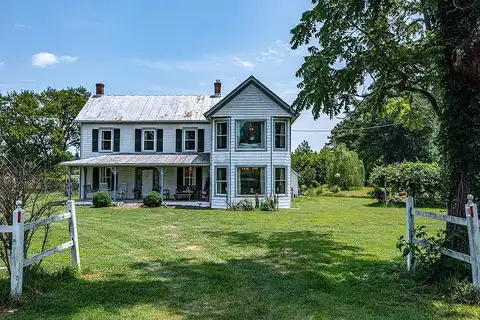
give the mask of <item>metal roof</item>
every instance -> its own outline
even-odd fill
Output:
[[[97,95],[90,98],[75,119],[76,122],[136,122],[179,121],[183,122],[188,121],[206,121],[204,113],[211,109],[222,97],[202,95],[186,96],[141,96],[129,95],[101,96]]]
[[[90,167],[97,166],[148,166],[171,165],[206,165],[210,164],[210,153],[185,154],[181,154],[111,154],[77,160],[64,162],[59,164],[71,167],[82,167],[86,166]]]

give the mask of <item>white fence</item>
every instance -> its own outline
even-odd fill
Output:
[[[80,269],[80,262],[76,216],[75,202],[70,199],[67,203],[68,212],[50,217],[46,219],[28,223],[24,223],[24,212],[21,201],[17,201],[17,207],[13,213],[12,220],[14,224],[0,227],[0,233],[12,233],[12,247],[10,263],[11,281],[11,288],[10,295],[14,298],[19,298],[22,292],[23,274],[24,268],[53,254],[66,249],[71,248],[72,264]],[[69,236],[70,240],[64,243],[29,258],[25,258],[24,247],[24,233],[29,230],[63,220],[68,220],[69,226]]]
[[[480,229],[478,215],[477,205],[473,203],[473,195],[467,195],[468,202],[465,206],[466,218],[445,215],[417,210],[414,209],[414,201],[412,197],[407,197],[406,210],[407,232],[407,242],[421,245],[426,247],[432,245],[416,238],[415,239],[414,226],[414,216],[420,216],[443,221],[459,225],[466,226],[468,231],[468,236],[470,256],[453,250],[441,247],[436,248],[440,253],[471,264],[473,284],[478,289],[480,285]],[[413,254],[411,250],[407,257],[407,268],[409,271],[414,269],[413,260]]]

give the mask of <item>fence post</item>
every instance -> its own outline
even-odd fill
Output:
[[[19,299],[22,293],[23,275],[24,251],[24,211],[22,207],[22,203],[19,199],[16,203],[16,208],[12,215],[12,223],[13,229],[12,238],[11,261],[10,265],[11,271],[11,289],[10,293],[11,297]]]
[[[414,235],[414,217],[413,213],[414,207],[414,200],[412,196],[408,196],[406,200],[406,225],[407,229],[406,234],[407,239],[406,239],[408,244],[413,244],[415,236]],[[409,271],[413,271],[414,267],[414,262],[413,264],[414,258],[413,253],[411,250],[407,256],[407,270]]]
[[[79,251],[78,234],[77,230],[76,211],[75,201],[74,200],[71,200],[67,201],[67,206],[69,213],[70,211],[71,216],[68,221],[69,221],[69,234],[70,238],[73,242],[73,247],[72,245],[71,250],[72,264],[75,266],[80,270],[80,258]]]
[[[473,198],[472,194],[467,196],[468,202],[466,206],[465,205],[467,224],[468,234],[469,246],[471,261],[472,274],[473,284],[477,289],[480,285],[480,265],[479,267],[480,259],[480,233],[479,226],[477,205],[473,203]]]

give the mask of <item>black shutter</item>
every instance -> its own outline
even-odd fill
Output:
[[[113,151],[115,152],[119,152],[120,150],[120,129],[114,129],[114,144]]]
[[[200,152],[204,152],[204,129],[198,129],[198,142],[197,151]]]
[[[182,129],[176,129],[176,152],[182,152]]]
[[[181,167],[177,167],[177,189],[178,187],[183,185],[183,169],[185,168]]]
[[[163,129],[157,129],[157,137],[156,146],[157,152],[163,152]]]
[[[93,190],[98,190],[99,186],[99,169],[98,167],[94,167],[93,170]]]
[[[92,129],[92,152],[98,152],[98,140],[99,130],[97,129]]]
[[[142,130],[140,129],[135,129],[135,152],[141,152],[142,148],[141,147],[141,140]]]
[[[200,188],[202,188],[202,167],[197,167],[196,170],[196,186]]]

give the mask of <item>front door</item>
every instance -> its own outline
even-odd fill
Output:
[[[152,191],[153,187],[153,170],[142,170],[142,195],[145,195]]]

